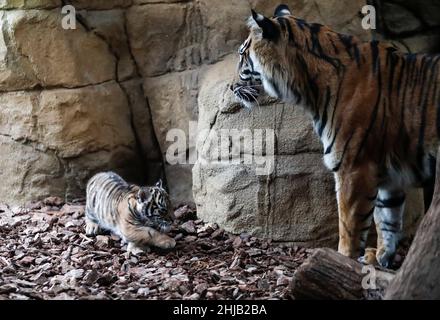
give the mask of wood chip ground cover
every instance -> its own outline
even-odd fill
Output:
[[[166,252],[155,249],[137,256],[127,254],[125,247],[116,236],[106,235],[90,238],[84,235],[84,206],[81,201],[65,204],[60,198],[52,197],[24,208],[12,208],[0,204],[0,299],[227,299],[235,300],[246,299],[285,299],[289,297],[288,286],[293,273],[312,251],[304,248],[287,246],[257,239],[245,234],[238,236],[227,233],[216,225],[206,224],[197,219],[195,211],[187,205],[176,210],[177,220],[170,234],[177,240],[176,249]]]

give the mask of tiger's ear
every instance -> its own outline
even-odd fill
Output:
[[[274,16],[277,17],[281,17],[285,16],[292,15],[292,14],[289,8],[286,4],[281,4],[277,6],[274,12]]]
[[[253,10],[251,10],[252,14],[252,19],[256,24],[260,28],[261,28],[264,40],[265,39],[272,40],[276,40],[279,36],[279,31],[274,22],[273,22],[268,18],[258,13]]]
[[[159,188],[163,188],[163,184],[162,179],[158,179],[160,180],[154,185]]]
[[[140,188],[138,192],[136,197],[138,202],[145,202],[149,199],[150,195],[150,193],[148,189],[144,188]]]

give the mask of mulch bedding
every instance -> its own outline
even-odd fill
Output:
[[[84,205],[81,201],[65,204],[60,198],[52,197],[23,208],[12,208],[0,204],[0,299],[235,299],[289,299],[288,285],[293,273],[312,251],[304,248],[287,246],[257,239],[246,234],[238,236],[229,234],[214,224],[206,224],[197,219],[195,210],[187,206],[179,207],[175,212],[177,219],[170,234],[177,240],[176,249],[166,252],[155,249],[138,255],[128,254],[118,238],[112,235],[103,235],[91,238],[84,235]]]

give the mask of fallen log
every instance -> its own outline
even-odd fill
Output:
[[[371,266],[366,266],[354,260],[340,254],[337,251],[327,248],[318,249],[296,270],[290,285],[290,296],[294,299],[312,299],[341,300],[382,299],[386,288],[394,276],[393,271]]]
[[[403,264],[387,290],[385,299],[395,300],[424,299],[422,300],[440,299],[440,200],[440,150],[439,148],[437,158],[435,188],[431,205],[426,215],[423,219],[418,229],[415,237],[405,260]]]

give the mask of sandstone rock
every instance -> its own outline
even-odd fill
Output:
[[[100,83],[113,79],[115,67],[115,58],[111,53],[103,40],[79,27],[75,30],[66,30],[62,29],[61,16],[59,12],[39,10],[14,10],[0,12],[0,23],[1,27],[0,40],[0,90],[19,90],[33,88],[37,86],[48,87],[58,86],[71,87]]]
[[[422,0],[416,2],[418,5],[419,10],[421,18],[428,26],[432,27],[436,27],[440,26],[440,4],[438,1],[434,0]]]
[[[143,76],[153,76],[163,74],[171,69],[170,65],[170,61],[176,52],[179,43],[179,39],[183,37],[182,31],[184,29],[187,7],[193,4],[173,4],[134,6],[127,10],[127,30],[130,37],[131,50]]]
[[[189,127],[191,121],[196,121],[197,113],[197,99],[199,71],[186,71],[178,74],[174,74],[151,78],[146,78],[144,82],[144,92],[148,100],[151,111],[155,133],[159,143],[160,149],[164,158],[168,162],[165,167],[165,171],[169,184],[171,195],[176,204],[180,203],[184,203],[192,200],[191,183],[191,165],[186,159],[187,152],[192,154],[195,150],[195,142],[189,137]],[[182,158],[181,163],[175,163],[166,156],[169,147],[176,142],[174,136],[175,130],[181,139],[179,141],[183,144],[179,151]]]
[[[189,71],[183,73],[168,75],[160,77],[150,78],[145,79],[144,86],[145,95],[147,96],[154,124],[154,128],[161,149],[164,154],[167,149],[174,141],[167,141],[167,135],[171,129],[178,129],[184,131],[189,143],[189,121],[197,121],[197,100],[199,71]]]
[[[57,7],[61,6],[61,0],[0,0],[0,9],[13,9],[17,8],[24,9],[36,9],[36,8],[40,9],[44,8],[44,9]]]
[[[100,37],[104,39],[106,43],[110,46],[112,52],[117,59],[117,76],[119,81],[123,81],[135,77],[137,72],[135,64],[131,56],[128,39],[125,30],[125,17],[124,10],[120,9],[115,10],[93,11],[80,11],[81,15],[85,20],[89,28]]]
[[[387,29],[394,34],[401,34],[407,32],[413,32],[421,29],[422,25],[421,21],[410,11],[404,7],[396,4],[386,2],[382,4],[383,12],[383,16]]]
[[[170,194],[172,202],[175,206],[182,204],[193,204],[192,179],[192,165],[188,164],[186,165],[165,165],[165,171]]]
[[[185,2],[188,0],[133,0],[133,3],[136,4],[143,4],[160,3],[172,3]]]
[[[5,164],[1,175],[5,184],[0,190],[0,197],[13,203],[28,201],[51,195],[56,195],[69,198],[82,196],[86,181],[95,171],[113,169],[124,174],[123,176],[135,181],[144,181],[145,177],[135,168],[142,168],[131,123],[130,110],[126,96],[118,84],[108,83],[100,85],[75,89],[58,89],[41,91],[4,93],[0,95],[0,101],[3,106],[0,110],[0,133],[2,147],[1,162]]]
[[[151,185],[155,183],[161,178],[163,179],[164,171],[162,157],[154,130],[151,115],[151,111],[144,95],[144,92],[142,86],[142,80],[138,79],[122,82],[121,85],[128,98],[131,114],[131,120],[138,148],[138,152],[143,160],[144,162],[139,171],[142,172],[142,179],[139,179],[139,174],[134,175],[135,181],[147,183],[147,184]],[[131,176],[133,175],[136,168],[133,168]]]
[[[131,49],[143,76],[156,76],[172,71],[181,71],[195,68],[204,63],[211,63],[217,61],[226,54],[236,50],[246,33],[245,19],[250,13],[249,3],[243,2],[238,2],[230,0],[221,2],[203,1],[197,2],[150,4],[131,7],[127,12],[127,27],[130,38]],[[144,30],[148,30],[147,35]]]
[[[25,144],[15,141],[7,136],[0,134],[0,148],[2,151],[0,155],[0,175],[1,179],[0,190],[0,197],[5,203],[14,204],[23,204],[32,200],[45,198],[51,195],[64,195],[66,187],[63,175],[63,167],[61,162],[57,156],[52,152],[44,152],[38,149],[38,147],[29,143]]]
[[[144,158],[152,162],[161,162],[162,158],[155,135],[154,129],[152,124],[151,111],[144,95],[142,79],[137,79],[127,81],[120,83],[123,89],[128,98],[131,112],[131,116],[133,124]]]
[[[339,1],[341,0],[316,0],[300,1],[288,0],[283,2],[287,4],[291,10],[293,15],[304,19],[310,22],[316,22],[330,26],[339,32],[355,35],[364,40],[372,39],[369,30],[364,30],[361,26],[361,17],[358,15],[362,7],[366,4],[366,0]],[[274,9],[281,2],[272,0],[251,0],[250,2],[252,7],[269,16],[273,13]]]
[[[128,148],[134,148],[135,142],[130,122],[130,112],[126,97],[118,84],[114,83],[110,83],[102,85],[77,89],[65,89],[42,91],[40,99],[40,109],[35,112],[37,123],[34,134],[37,140],[50,149],[56,150],[61,157],[74,157],[86,153],[90,153],[102,150],[112,150],[118,146],[124,146]]]
[[[78,9],[83,9],[104,10],[130,6],[132,4],[132,0],[77,0],[70,0],[69,3]]]
[[[226,230],[234,233],[249,232],[254,235],[279,240],[310,244],[334,244],[337,239],[337,223],[336,202],[332,175],[323,167],[322,158],[316,138],[311,134],[312,128],[304,125],[310,121],[299,110],[284,105],[262,106],[251,111],[242,109],[236,114],[222,113],[218,108],[235,101],[230,95],[228,87],[235,71],[236,57],[234,56],[216,65],[205,75],[199,97],[199,134],[197,144],[199,152],[198,159],[193,171],[194,194],[199,216],[206,221],[215,222]],[[210,138],[216,130],[232,128],[240,130],[248,128],[254,131],[260,129],[275,129],[277,149],[273,165],[273,172],[269,175],[256,175],[256,163],[234,165],[218,163],[212,156],[216,143]],[[258,154],[250,146],[244,153],[253,156]]]
[[[425,34],[423,35],[418,35],[401,39],[402,42],[408,50],[409,52],[414,53],[438,53],[440,48],[440,35],[436,34]]]

